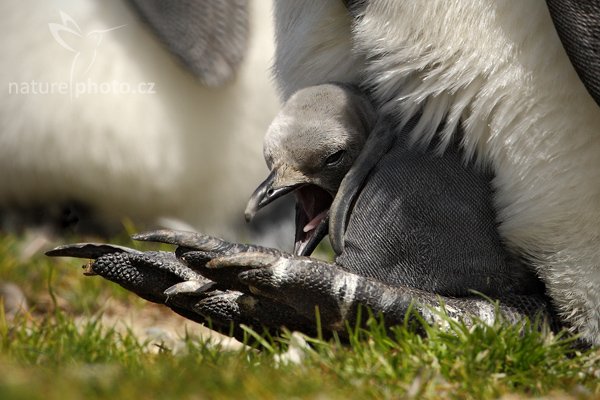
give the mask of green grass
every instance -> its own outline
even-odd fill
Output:
[[[534,329],[523,332],[517,328],[499,323],[492,327],[480,325],[470,329],[452,321],[448,330],[426,327],[424,335],[418,335],[407,326],[399,326],[387,332],[374,318],[366,329],[352,329],[349,344],[313,339],[300,365],[278,363],[275,356],[288,348],[289,338],[264,338],[262,346],[231,351],[195,336],[185,337],[185,350],[175,354],[165,347],[155,354],[131,332],[121,332],[100,323],[99,317],[107,300],[112,298],[131,308],[143,310],[147,305],[115,285],[97,278],[84,278],[78,269],[82,261],[52,260],[41,256],[25,261],[18,259],[22,239],[7,236],[0,238],[0,281],[14,281],[22,286],[33,308],[32,312],[11,321],[0,314],[0,398],[5,399],[188,398],[404,398],[496,398],[510,393],[520,397],[534,397],[551,394],[576,398],[600,398],[600,350],[574,351],[571,338]]]

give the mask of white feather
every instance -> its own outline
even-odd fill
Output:
[[[91,204],[109,217],[129,216],[146,221],[161,217],[180,218],[200,229],[224,235],[242,220],[245,202],[266,171],[262,157],[262,138],[278,107],[278,99],[270,78],[269,68],[274,48],[270,7],[272,2],[251,1],[251,33],[249,50],[235,80],[225,87],[214,89],[204,87],[178,65],[123,0],[25,0],[0,3],[0,133],[0,205],[26,204],[75,199]],[[67,94],[40,95],[9,92],[11,82],[68,82],[74,54],[54,38],[48,24],[63,24],[63,13],[74,20],[83,33],[126,25],[104,33],[94,55],[83,54],[92,62],[87,75],[82,74],[76,79],[98,83],[117,81],[133,84],[153,82],[156,94],[88,94],[72,98]],[[85,42],[83,50],[90,52],[91,43]]]
[[[362,64],[362,57],[352,54],[352,42],[350,31],[352,21],[341,1],[295,0],[276,0],[274,6],[276,49],[273,70],[281,95],[284,100],[299,89],[334,80],[345,82],[358,79]]]

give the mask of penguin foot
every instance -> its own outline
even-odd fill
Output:
[[[278,250],[251,245],[231,243],[206,235],[188,232],[156,231],[136,236],[139,240],[150,240],[179,245],[175,252],[155,251],[140,251],[121,246],[87,243],[62,246],[48,252],[48,256],[66,256],[93,259],[85,267],[85,275],[97,275],[116,283],[149,301],[166,305],[175,312],[193,321],[207,324],[217,331],[240,338],[244,335],[243,324],[261,332],[264,328],[275,334],[283,328],[315,335],[319,320],[324,333],[337,332],[344,336],[347,324],[354,325],[366,321],[368,313],[360,311],[361,307],[381,316],[388,326],[403,323],[411,310],[428,324],[447,324],[447,317],[460,320],[470,325],[479,319],[492,324],[499,315],[511,324],[540,316],[552,320],[546,299],[540,297],[511,295],[495,305],[481,296],[451,298],[409,287],[388,284],[343,270],[340,266],[308,257],[295,256]]]

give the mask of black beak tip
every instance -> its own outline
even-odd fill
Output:
[[[254,217],[258,211],[275,200],[295,190],[300,184],[294,184],[278,187],[273,187],[276,176],[276,172],[274,169],[265,181],[261,183],[251,196],[245,210],[245,218],[247,222],[250,222]]]

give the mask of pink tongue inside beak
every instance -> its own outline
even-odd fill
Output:
[[[320,213],[316,216],[304,226],[303,231],[304,232],[306,233],[316,228],[322,220],[326,217],[328,210],[326,209]]]

